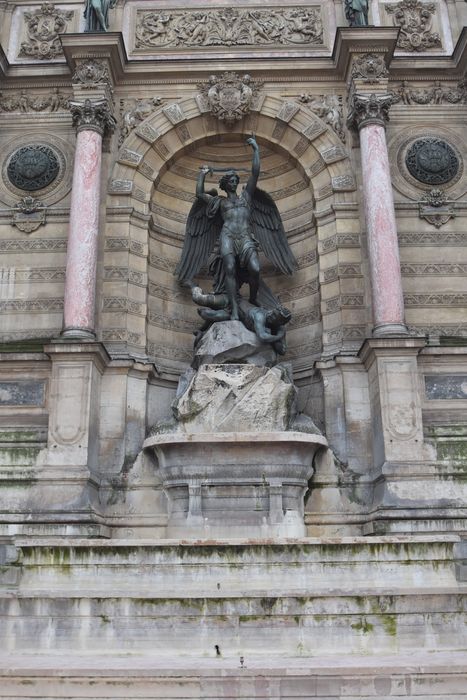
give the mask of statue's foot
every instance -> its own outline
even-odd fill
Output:
[[[239,320],[239,316],[238,312],[234,311],[236,312],[232,312],[230,316],[230,320],[234,321],[238,321]]]

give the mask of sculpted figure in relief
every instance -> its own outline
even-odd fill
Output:
[[[253,307],[262,307],[271,310],[280,306],[279,302],[260,278],[259,248],[283,274],[291,274],[296,267],[296,261],[289,247],[280,216],[274,201],[268,194],[257,187],[260,170],[260,154],[255,138],[251,137],[246,141],[253,149],[252,171],[247,183],[240,195],[236,195],[240,177],[235,170],[225,170],[218,186],[227,194],[219,197],[216,190],[205,192],[205,177],[214,170],[208,165],[201,169],[196,188],[196,200],[188,216],[183,251],[176,272],[181,283],[192,288],[196,287],[193,279],[208,261],[210,254],[215,251],[209,269],[214,279],[214,295],[221,295],[216,300],[205,304],[216,310],[223,309],[223,315],[232,320],[243,320],[244,324],[247,317],[254,327],[254,318],[258,314],[244,304],[239,292],[244,282],[249,285],[249,304]]]

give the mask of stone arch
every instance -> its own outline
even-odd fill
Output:
[[[121,146],[109,185],[107,226],[104,259],[103,303],[100,320],[101,336],[111,349],[149,356],[166,369],[178,369],[189,360],[191,344],[191,327],[197,318],[193,308],[190,319],[173,311],[177,303],[188,305],[186,294],[175,286],[172,274],[182,243],[182,223],[186,218],[192,195],[180,189],[183,212],[175,212],[179,227],[158,226],[158,217],[164,219],[162,191],[166,174],[201,147],[220,141],[231,143],[254,131],[261,144],[290,163],[308,187],[309,203],[298,197],[297,211],[293,213],[295,227],[285,226],[300,263],[298,284],[282,283],[283,303],[298,296],[301,300],[298,336],[305,340],[299,344],[291,328],[289,357],[297,369],[306,370],[324,352],[330,354],[338,350],[342,341],[343,314],[338,274],[338,246],[337,205],[354,200],[355,181],[347,151],[338,136],[305,105],[268,95],[255,112],[229,129],[202,109],[195,98],[187,97],[175,103],[163,105],[136,128]],[[160,331],[154,332],[150,327],[154,319]],[[164,197],[172,185],[165,184]]]

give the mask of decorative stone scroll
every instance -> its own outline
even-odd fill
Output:
[[[116,125],[116,121],[112,113],[110,104],[107,99],[93,100],[87,99],[83,101],[78,101],[70,100],[70,110],[72,114],[73,124],[76,127],[78,132],[83,129],[96,131],[102,135],[106,129],[112,131]]]
[[[359,79],[366,83],[374,84],[387,77],[389,73],[383,55],[371,53],[367,53],[360,56],[354,61],[351,74],[353,79]]]
[[[442,48],[441,39],[438,33],[432,32],[433,16],[436,11],[436,4],[432,2],[421,2],[418,0],[402,0],[401,2],[385,5],[385,11],[393,16],[393,25],[400,28],[399,37],[397,43],[397,48],[404,51],[413,52],[421,52],[435,48]]]
[[[263,83],[253,79],[247,73],[241,77],[236,73],[232,72],[225,72],[220,76],[211,75],[207,82],[198,84],[201,92],[201,99],[213,116],[222,121],[228,126],[232,126],[237,121],[248,115]]]
[[[62,48],[59,38],[59,34],[66,32],[68,24],[73,18],[73,11],[64,11],[57,8],[51,3],[45,2],[39,9],[32,12],[25,12],[24,17],[26,24],[27,36],[27,40],[22,42],[19,53],[19,57],[31,57],[42,60],[49,60],[63,54]]]
[[[214,9],[201,8],[194,10],[161,10],[155,11],[137,10],[135,45],[136,49],[152,49],[186,47],[245,46],[295,45],[304,46],[323,43],[323,30],[320,7],[316,6],[260,9],[247,7],[229,7]]]

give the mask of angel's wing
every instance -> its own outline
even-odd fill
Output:
[[[263,190],[256,188],[252,200],[252,207],[251,222],[253,229],[253,234],[258,241],[267,258],[284,274],[291,274],[298,267],[294,256],[289,246],[279,212],[275,203],[271,196]]]
[[[180,260],[176,268],[175,273],[181,283],[191,283],[192,279],[206,263],[222,227],[222,220],[220,212],[218,197],[208,205],[198,197],[192,206],[188,216],[183,247]]]

